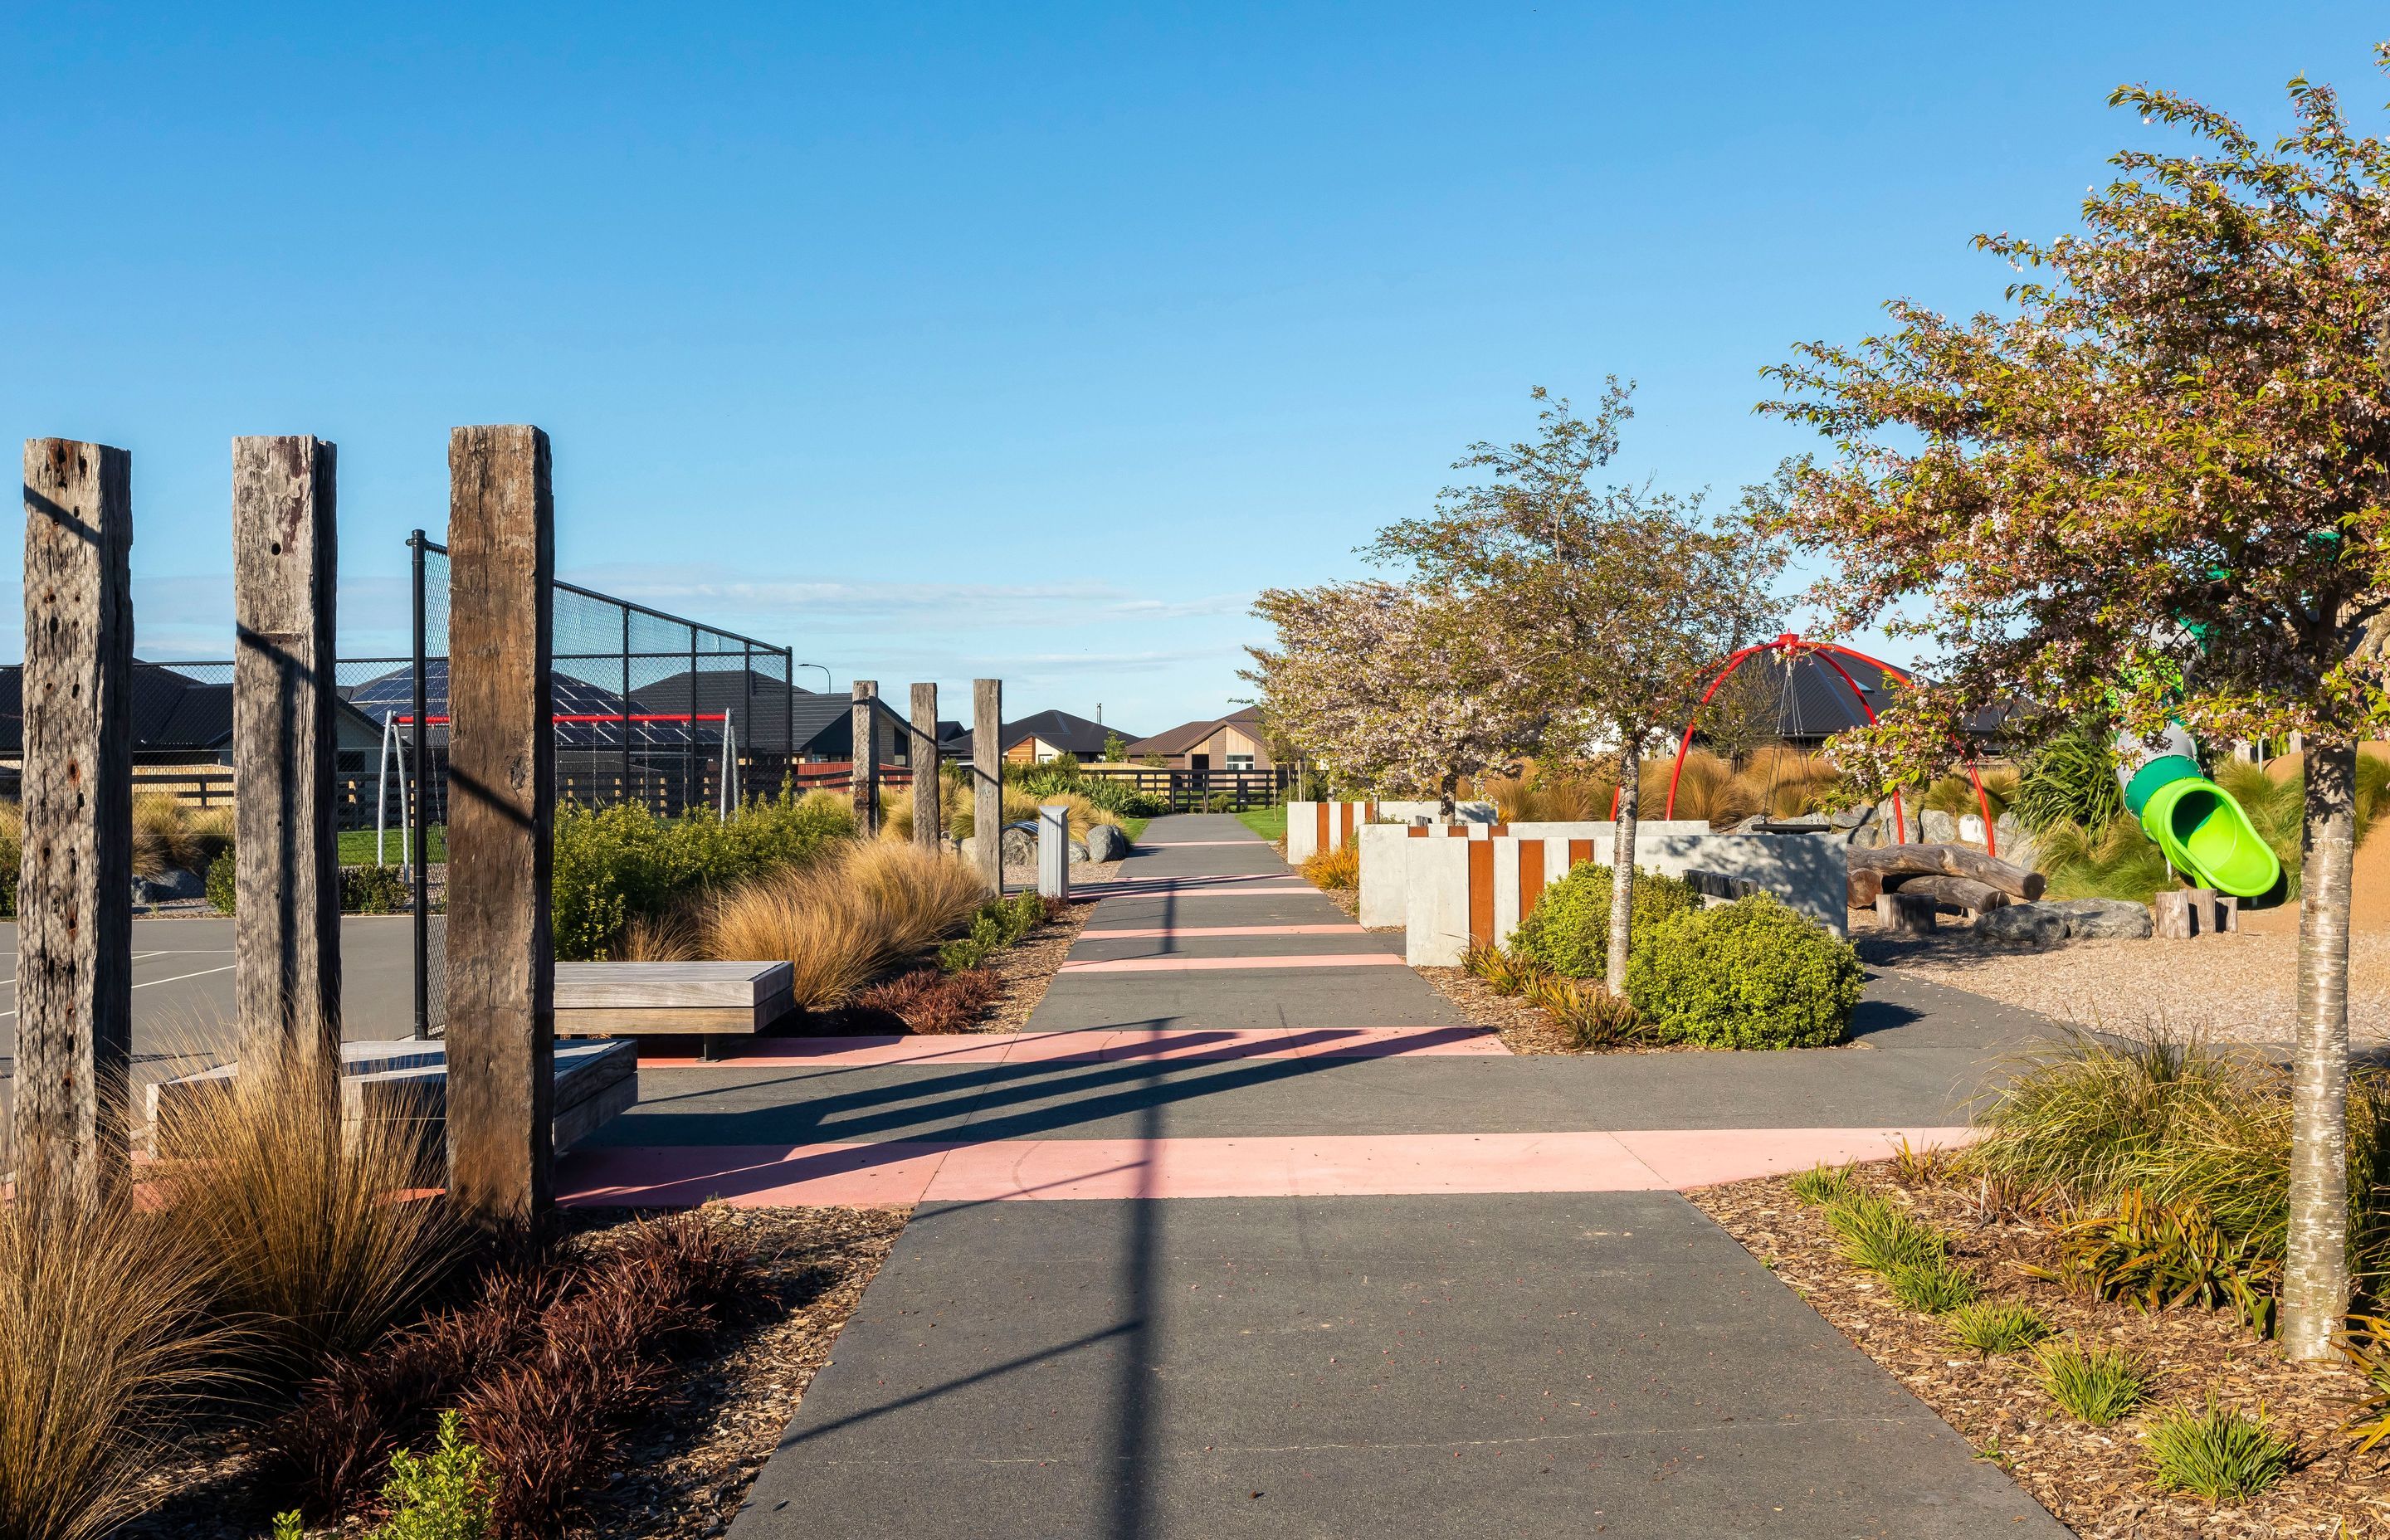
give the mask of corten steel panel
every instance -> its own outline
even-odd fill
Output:
[[[1469,936],[1473,944],[1489,945],[1493,944],[1494,909],[1493,848],[1487,841],[1471,841],[1467,856],[1469,900]]]
[[[1522,923],[1532,911],[1545,884],[1545,863],[1544,841],[1537,840],[1522,840],[1518,846],[1519,916]]]

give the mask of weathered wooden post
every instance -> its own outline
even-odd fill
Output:
[[[915,683],[910,689],[910,729],[908,751],[913,777],[913,841],[925,849],[936,850],[943,845],[942,784],[937,737],[937,685]]]
[[[852,684],[851,733],[853,741],[851,758],[851,787],[855,819],[860,831],[867,836],[877,833],[879,827],[879,746],[876,681],[857,680]]]
[[[254,1076],[292,1075],[320,1105],[328,1130],[337,1115],[341,1032],[340,894],[333,798],[336,542],[335,446],[312,437],[240,437],[233,440],[235,872],[235,986],[242,1073]]]
[[[132,775],[129,687],[133,625],[129,576],[131,529],[129,453],[112,447],[56,438],[24,443],[24,661],[22,674],[22,861],[19,877],[13,1162],[17,1200],[37,1213],[87,1214],[125,1196],[129,1176]]]
[[[457,428],[451,437],[449,684],[451,718],[447,969],[446,1109],[451,1196],[465,1214],[487,1226],[526,1220],[546,1207],[552,1198],[553,977],[550,896],[554,773],[552,707],[553,512],[549,443],[537,428],[518,425]]]
[[[1000,894],[1003,890],[1002,745],[1001,740],[1002,684],[998,678],[975,679],[972,749],[974,854],[979,870],[990,888]]]

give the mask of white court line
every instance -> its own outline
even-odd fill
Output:
[[[160,949],[134,954],[130,960],[135,963],[162,956],[183,955],[227,955],[234,949],[228,948],[194,948],[190,949]],[[0,982],[0,988],[13,987],[16,982],[15,976]],[[152,982],[160,982],[175,981],[167,980]]]
[[[174,982],[232,970],[237,965],[228,964],[221,967],[172,977],[166,979],[147,981],[133,983],[130,987],[135,989],[170,982]],[[5,1011],[0,1011],[0,1020],[16,1015],[17,1011],[12,1008]]]

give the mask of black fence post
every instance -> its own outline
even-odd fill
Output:
[[[412,581],[412,644],[411,674],[414,751],[407,765],[408,817],[412,839],[414,1036],[419,1040],[430,1038],[429,929],[430,925],[428,868],[430,861],[425,789],[430,735],[428,723],[426,568],[425,533],[417,528],[409,537]]]

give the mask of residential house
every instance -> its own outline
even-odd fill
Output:
[[[1107,725],[1057,710],[1049,710],[1004,724],[1000,734],[1004,759],[1010,764],[1044,764],[1066,757],[1086,764],[1102,760],[1106,742],[1116,736],[1125,740],[1131,736]],[[969,758],[971,752],[972,733],[965,730],[942,742],[942,751],[949,758]]]
[[[1275,767],[1257,708],[1248,707],[1223,717],[1189,722],[1163,733],[1129,743],[1126,753],[1131,760],[1162,759],[1169,768],[1192,771],[1232,770],[1267,770]]]

